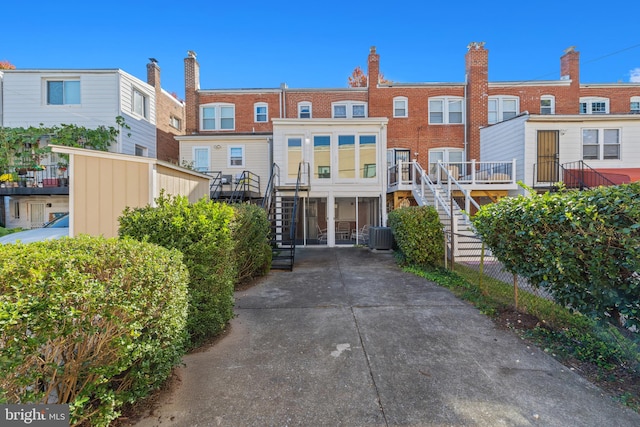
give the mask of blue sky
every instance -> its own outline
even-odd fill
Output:
[[[201,88],[206,89],[231,88],[275,88],[286,82],[290,88],[327,88],[346,87],[348,77],[358,64],[365,70],[370,46],[376,46],[381,58],[381,71],[387,79],[399,82],[464,82],[464,57],[467,45],[473,41],[484,41],[489,52],[489,81],[536,80],[554,80],[560,77],[560,57],[566,47],[575,46],[581,55],[581,79],[582,83],[640,82],[640,34],[638,30],[639,2],[590,3],[581,1],[477,2],[459,1],[437,5],[428,1],[383,2],[375,0],[356,2],[325,0],[314,2],[286,1],[170,1],[140,2],[116,0],[105,2],[35,0],[5,2],[2,8],[2,35],[0,39],[0,60],[7,60],[19,68],[119,68],[146,81],[146,65],[150,57],[156,58],[161,68],[162,87],[182,98],[184,93],[184,60],[187,50],[196,51],[201,68]]]

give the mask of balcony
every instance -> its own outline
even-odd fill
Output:
[[[69,195],[68,180],[68,169],[59,167],[56,163],[51,165],[41,165],[39,168],[33,169],[24,168],[20,166],[10,166],[4,171],[0,171],[0,196],[46,195]]]

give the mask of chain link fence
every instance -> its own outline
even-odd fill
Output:
[[[468,233],[452,233],[445,228],[445,267],[462,274],[473,283],[481,287],[488,281],[495,280],[514,287],[515,292],[523,291],[549,300],[553,299],[547,291],[531,284],[527,278],[507,271],[502,263],[495,257],[478,236]]]

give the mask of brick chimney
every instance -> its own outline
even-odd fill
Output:
[[[161,87],[160,78],[160,68],[158,65],[158,61],[154,58],[149,58],[150,62],[147,65],[147,83],[154,87],[156,90],[158,93]]]
[[[561,80],[571,80],[570,88],[566,97],[560,102],[556,101],[556,114],[579,114],[580,83],[579,68],[580,70],[579,52],[575,50],[575,46],[571,46],[565,50],[563,55],[561,58],[561,68],[560,72],[561,76]]]
[[[379,82],[379,64],[380,58],[376,51],[376,47],[371,45],[370,52],[368,58],[368,85],[369,89],[376,88]]]
[[[199,127],[198,124],[198,113],[199,109],[198,94],[198,90],[200,89],[199,72],[199,64],[196,58],[196,53],[193,51],[188,51],[187,56],[184,60],[185,70],[185,95],[186,117],[185,130],[186,134],[197,133]]]
[[[480,127],[487,125],[488,119],[488,51],[484,47],[484,42],[472,42],[467,46],[468,51],[465,57],[466,88],[467,140],[467,160],[480,160]]]

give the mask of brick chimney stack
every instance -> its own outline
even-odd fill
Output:
[[[376,88],[379,82],[379,66],[380,56],[376,52],[376,46],[371,46],[370,51],[368,58],[368,85],[369,89]]]
[[[467,160],[480,160],[480,127],[487,125],[488,119],[488,51],[484,47],[485,42],[472,42],[467,46],[468,51],[465,57],[466,88],[467,148]]]
[[[579,114],[580,82],[580,78],[579,74],[580,68],[579,52],[575,50],[575,46],[571,46],[565,50],[563,55],[561,58],[561,68],[560,72],[561,76],[561,80],[570,80],[571,82],[569,92],[565,98],[564,96],[562,102],[556,104],[556,113],[561,114]]]
[[[150,62],[147,65],[147,83],[154,87],[157,93],[161,89],[160,77],[160,68],[158,65],[158,61],[154,58],[149,58]]]
[[[186,116],[185,130],[186,134],[196,133],[198,130],[198,90],[200,89],[199,72],[199,64],[196,58],[196,52],[189,50],[187,56],[184,60],[185,70],[185,94]]]

